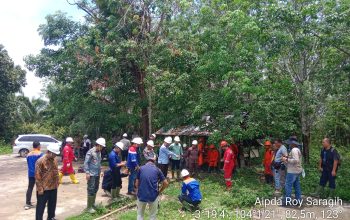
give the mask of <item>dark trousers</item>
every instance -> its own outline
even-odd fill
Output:
[[[99,185],[100,175],[96,176],[90,176],[90,178],[87,182],[87,190],[88,196],[92,196],[96,195],[97,191],[98,191]]]
[[[265,174],[265,182],[268,184],[272,184],[273,182],[273,175],[267,174]]]
[[[26,195],[26,204],[28,205],[32,204],[31,203],[32,192],[35,184],[35,177],[29,177],[28,187]]]
[[[323,169],[322,174],[320,180],[320,185],[323,187],[325,187],[328,181],[329,183],[329,188],[333,189],[337,188],[336,187],[335,179],[337,178],[330,173],[333,171],[329,170]]]
[[[192,199],[187,195],[179,195],[178,198],[181,203],[186,202],[190,204],[190,205],[197,206],[202,202],[200,201],[192,201]]]
[[[112,171],[112,189],[117,189],[115,188],[120,187],[122,186],[122,182],[121,177],[120,168],[114,168]]]
[[[159,167],[163,174],[165,178],[167,177],[168,169],[168,164],[158,164]]]
[[[42,220],[46,204],[47,202],[48,215],[47,220],[51,219],[55,217],[55,212],[57,200],[57,189],[53,189],[55,190],[50,190],[44,191],[44,194],[39,196],[37,192],[37,197],[36,216],[36,220]]]
[[[173,171],[181,169],[180,168],[180,160],[171,160],[172,168]]]
[[[122,150],[122,161],[126,161],[128,156],[128,150]]]

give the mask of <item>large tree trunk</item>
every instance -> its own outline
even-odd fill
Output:
[[[307,109],[308,107],[303,94],[300,90],[299,92],[300,104],[301,109],[299,110],[301,111],[300,114],[302,132],[303,152],[303,156],[304,162],[308,164],[309,162],[309,149],[311,137],[310,124],[311,123],[309,118],[308,116]]]
[[[305,163],[309,164],[309,150],[311,137],[310,133],[308,134],[302,134],[303,149],[303,153],[304,161]]]
[[[136,76],[136,80],[138,91],[140,97],[141,107],[141,126],[142,136],[144,140],[147,140],[150,134],[149,127],[149,122],[148,105],[145,103],[148,103],[148,100],[147,93],[146,93],[144,81],[146,73],[135,66],[135,63],[133,66],[134,75]]]

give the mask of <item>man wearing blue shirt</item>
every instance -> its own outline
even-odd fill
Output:
[[[158,197],[161,192],[169,185],[166,179],[160,169],[155,166],[154,160],[150,158],[145,165],[141,167],[137,175],[136,182],[135,184],[137,189],[137,220],[143,220],[146,206],[149,205],[150,215],[150,220],[155,220],[157,215],[158,207]],[[161,183],[161,187],[159,190],[158,187],[159,183]]]
[[[137,137],[132,140],[133,145],[129,147],[127,161],[127,167],[129,171],[129,177],[128,190],[127,194],[130,195],[136,195],[136,193],[134,191],[134,182],[136,178],[137,172],[139,169],[140,162],[139,159],[138,152],[138,148],[143,144],[143,140],[139,137]]]
[[[32,193],[35,183],[35,164],[38,159],[43,156],[43,154],[40,150],[40,143],[36,141],[34,142],[33,143],[33,149],[27,156],[26,161],[27,159],[28,171],[28,176],[29,182],[27,191],[26,196],[26,201],[25,210],[27,210],[34,207],[31,202]]]
[[[185,203],[187,203],[191,205],[194,209],[198,209],[198,206],[201,202],[202,196],[200,190],[200,185],[198,181],[193,178],[191,178],[188,170],[184,169],[181,171],[181,175],[183,179],[181,194],[178,198],[179,200],[182,204],[183,205],[182,210],[186,210],[185,207]]]
[[[108,162],[109,160],[109,168],[111,169],[112,173],[112,183],[111,194],[112,200],[114,200],[118,197],[120,196],[120,191],[122,183],[120,170],[122,166],[125,166],[126,162],[126,161],[121,162],[119,155],[120,155],[124,147],[124,144],[121,142],[117,142],[114,147],[114,148],[109,155]]]
[[[159,152],[158,165],[162,172],[165,177],[167,177],[169,161],[169,157],[172,156],[176,158],[177,158],[180,156],[172,152],[168,149],[172,142],[172,138],[170,137],[166,137],[163,144],[160,148]]]
[[[273,168],[275,184],[275,194],[280,194],[282,189],[283,189],[285,184],[286,168],[285,164],[282,160],[282,157],[287,157],[288,155],[287,148],[282,144],[282,140],[280,139],[276,139],[274,142],[274,146],[276,149],[275,157],[274,159]]]

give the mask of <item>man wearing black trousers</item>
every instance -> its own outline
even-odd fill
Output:
[[[47,202],[48,210],[48,215],[47,220],[55,220],[55,212],[57,200],[57,189],[59,184],[58,165],[55,157],[60,153],[59,146],[48,145],[47,149],[48,149],[47,153],[36,162],[35,176],[37,195],[36,220],[42,220],[46,204]]]
[[[35,183],[35,166],[36,162],[39,158],[43,156],[43,154],[40,150],[40,143],[35,141],[34,143],[33,141],[33,149],[27,156],[28,174],[28,178],[29,182],[28,187],[26,194],[26,201],[25,210],[27,210],[34,207],[35,206],[31,203],[32,193]]]

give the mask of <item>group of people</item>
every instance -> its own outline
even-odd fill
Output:
[[[275,192],[276,195],[281,195],[284,189],[283,199],[282,202],[283,206],[290,205],[287,201],[291,201],[291,194],[294,187],[295,193],[295,199],[300,202],[302,193],[300,183],[300,176],[305,176],[305,172],[302,166],[302,154],[300,149],[300,145],[295,138],[289,139],[289,151],[280,139],[276,139],[273,144],[269,141],[264,142],[265,152],[263,161],[265,180],[267,184],[274,184]],[[334,191],[336,186],[335,181],[337,172],[340,162],[340,156],[336,149],[332,146],[329,138],[324,138],[322,141],[322,147],[318,167],[321,173],[319,184],[319,186],[313,195],[318,197],[323,195],[326,184],[329,183],[330,192],[328,196],[333,199],[334,195]]]
[[[129,141],[125,133],[122,139],[114,144],[112,151],[108,154],[108,163],[112,178],[112,185],[110,193],[112,202],[121,199],[120,192],[122,185],[122,176],[128,176],[128,187],[127,194],[137,197],[138,219],[143,219],[146,205],[150,207],[150,219],[155,219],[158,210],[159,194],[169,185],[168,173],[169,163],[172,167],[171,172],[172,178],[182,178],[183,182],[181,192],[178,198],[183,205],[183,210],[189,207],[196,209],[201,202],[202,198],[199,182],[192,177],[198,172],[200,156],[206,155],[208,164],[208,171],[217,170],[219,162],[223,163],[224,178],[227,190],[232,188],[232,176],[237,166],[238,149],[236,145],[230,144],[224,140],[219,143],[223,154],[222,158],[214,145],[204,147],[204,142],[200,139],[201,147],[196,139],[192,141],[192,146],[183,148],[180,138],[176,136],[173,143],[172,137],[166,137],[160,147],[158,153],[154,150],[156,134],[150,137],[142,152],[143,140],[138,136]],[[34,207],[31,202],[31,197],[34,185],[36,185],[37,193],[36,219],[41,220],[47,203],[48,219],[54,220],[57,198],[57,188],[62,181],[62,177],[68,174],[73,184],[79,184],[74,172],[73,163],[76,159],[73,152],[73,139],[68,137],[62,152],[62,167],[59,171],[55,157],[60,154],[60,147],[50,144],[45,155],[40,150],[40,142],[33,142],[33,151],[29,153],[27,157],[29,182],[26,197],[25,209],[29,209]],[[276,139],[273,144],[269,141],[265,142],[265,153],[263,163],[266,183],[270,184],[274,183],[275,193],[279,195],[284,188],[284,201],[291,197],[293,187],[294,187],[296,200],[301,200],[300,176],[304,173],[302,166],[302,156],[297,140],[291,140],[289,151],[280,139]],[[101,169],[101,152],[106,146],[106,140],[102,137],[95,140],[95,145],[88,150],[85,156],[84,167],[87,183],[87,210],[90,214],[95,212],[95,202],[102,174]],[[335,187],[335,179],[340,156],[327,137],[322,142],[323,147],[320,155],[319,168],[322,173],[317,193],[321,193],[328,182],[333,195]],[[205,147],[207,152],[204,154]]]
[[[118,201],[120,197],[120,190],[122,186],[122,176],[129,175],[128,194],[137,196],[138,214],[138,219],[143,219],[146,205],[150,205],[150,213],[151,219],[155,219],[158,209],[159,195],[169,184],[166,178],[165,166],[161,169],[162,165],[161,160],[153,150],[154,144],[153,140],[149,140],[143,154],[145,157],[146,163],[141,167],[141,158],[139,150],[144,141],[139,137],[135,137],[130,143],[130,147],[126,148],[123,140],[128,138],[125,134],[123,139],[117,142],[114,146],[108,157],[109,168],[112,173],[112,181],[111,196],[112,201]],[[27,159],[29,183],[26,195],[26,202],[25,209],[35,208],[31,201],[32,192],[35,184],[37,192],[36,217],[37,220],[43,219],[44,210],[47,204],[47,219],[54,220],[57,200],[57,190],[62,181],[63,175],[69,175],[73,184],[78,184],[73,167],[73,161],[77,159],[74,155],[73,150],[74,139],[70,137],[65,139],[66,144],[62,151],[62,168],[58,169],[58,164],[56,158],[60,153],[60,147],[55,145],[48,145],[46,154],[42,153],[39,141],[33,143],[33,151],[29,153]],[[88,150],[85,156],[84,165],[84,170],[87,182],[87,211],[90,213],[95,213],[95,202],[102,174],[101,169],[101,152],[106,146],[106,140],[102,137],[95,140],[95,145]],[[188,171],[184,169],[181,172],[181,176],[184,180],[179,200],[183,204],[190,204],[191,208],[196,208],[201,201],[201,195],[199,186],[199,182],[191,177]],[[178,158],[182,155],[170,152],[167,148],[171,145],[169,137],[164,141],[166,148],[161,150],[162,154],[168,154]],[[127,148],[127,156],[124,155]],[[158,167],[155,165],[158,161]]]

